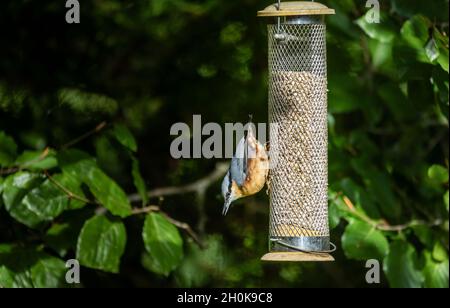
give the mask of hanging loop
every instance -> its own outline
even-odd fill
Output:
[[[277,28],[275,36],[274,36],[277,42],[281,43],[285,39],[285,35],[282,33],[281,32],[281,16],[278,16],[277,19]],[[281,0],[278,0],[277,8],[278,12],[281,8]]]

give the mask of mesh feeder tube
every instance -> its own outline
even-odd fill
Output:
[[[261,258],[266,261],[333,261],[333,257],[329,254],[333,249],[329,236],[328,212],[327,99],[326,42],[326,27],[324,21],[325,15],[334,14],[334,10],[316,2],[299,1],[299,2],[280,2],[269,6],[258,13],[258,17],[267,17],[268,27],[269,108],[271,168],[269,173],[270,203],[269,253]]]

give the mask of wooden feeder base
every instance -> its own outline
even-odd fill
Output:
[[[264,255],[261,259],[262,261],[281,262],[326,262],[335,261],[334,257],[330,254],[326,253],[315,253],[293,252],[271,252]]]

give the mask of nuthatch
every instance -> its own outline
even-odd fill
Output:
[[[226,215],[232,202],[238,199],[258,193],[263,188],[267,178],[269,167],[269,159],[265,148],[255,137],[252,123],[249,123],[246,136],[241,139],[237,147],[236,152],[232,159],[230,167],[222,183],[222,193],[225,199],[222,214]]]

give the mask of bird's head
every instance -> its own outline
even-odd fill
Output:
[[[243,196],[241,191],[237,185],[236,182],[230,179],[230,173],[228,172],[224,178],[222,184],[222,194],[224,199],[224,203],[222,213],[224,215],[226,215],[230,207],[231,203],[240,198]]]

